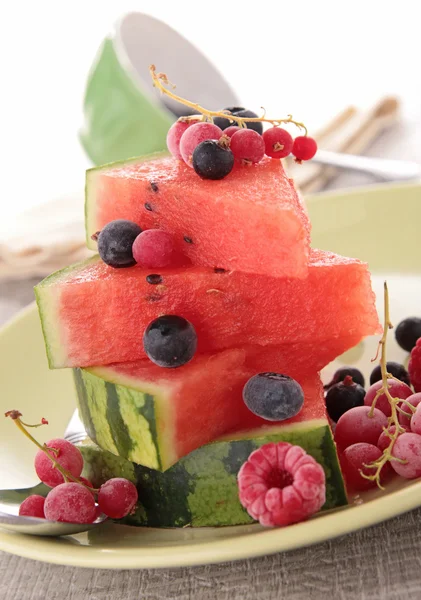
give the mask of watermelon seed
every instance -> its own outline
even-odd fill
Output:
[[[157,274],[151,274],[146,277],[146,281],[150,284],[155,285],[162,283],[162,279],[161,275]]]
[[[159,189],[157,183],[152,181],[151,183],[150,181],[150,184],[152,191],[157,192],[158,192]]]
[[[214,270],[215,273],[218,274],[222,274],[227,272],[227,270],[223,268],[215,267]]]
[[[97,241],[100,233],[100,231],[97,231],[97,232],[91,235],[91,239],[94,241]]]
[[[189,237],[188,236],[184,236],[184,241],[189,244],[193,244],[193,240]]]
[[[152,212],[153,210],[152,206],[148,203],[145,203],[144,206],[146,210]]]
[[[146,299],[147,301],[152,302],[156,302],[161,300],[162,299],[162,295],[152,294],[146,297]]]
[[[210,289],[206,291],[206,293],[211,294],[211,293],[215,293],[219,294],[220,293],[225,293],[221,290],[217,289]]]

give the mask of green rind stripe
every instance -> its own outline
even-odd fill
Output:
[[[237,473],[252,451],[269,442],[285,441],[302,446],[323,466],[326,474],[326,503],[323,509],[330,509],[347,504],[347,500],[334,445],[329,426],[319,424],[313,428],[282,431],[266,435],[243,434],[244,438],[233,441],[219,441],[200,448],[182,459],[175,465],[163,473],[134,464],[134,470],[141,503],[136,513],[126,518],[124,522],[132,525],[157,527],[210,526],[239,525],[253,522],[251,518],[242,507],[238,499]],[[127,461],[113,457],[92,445],[87,452],[82,448],[86,464],[95,466],[98,461],[96,454],[101,453],[101,475],[105,478],[121,476],[122,469],[127,468]]]
[[[106,416],[117,451],[120,456],[129,456],[133,448],[133,444],[126,425],[120,412],[120,400],[115,385],[105,382],[105,387],[107,398],[107,403]]]
[[[154,395],[127,387],[111,383],[85,369],[78,370],[74,368],[77,395],[80,409],[80,416],[91,438],[102,448],[133,462],[142,464],[150,468],[162,470],[168,466],[162,458],[160,450],[158,425],[156,415],[156,406],[160,399],[159,395]]]
[[[86,431],[91,439],[97,443],[95,427],[91,417],[91,414],[89,410],[87,394],[83,379],[82,372],[80,369],[73,369],[73,375],[77,393],[78,401],[78,405],[80,418],[84,425]]]

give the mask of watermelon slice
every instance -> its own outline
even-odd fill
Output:
[[[159,470],[165,470],[191,451],[215,439],[228,432],[267,426],[270,422],[264,420],[249,411],[242,400],[242,389],[248,378],[260,371],[275,371],[289,374],[301,383],[306,399],[304,408],[297,416],[284,423],[289,425],[315,419],[324,419],[324,403],[320,401],[322,391],[319,376],[303,367],[300,374],[297,365],[291,367],[288,353],[283,354],[273,347],[271,354],[267,348],[262,356],[256,356],[255,350],[239,349],[226,350],[212,355],[198,355],[190,363],[179,369],[161,369],[147,360],[74,371],[81,418],[90,437],[102,448],[137,463]]]
[[[320,410],[314,410],[314,417],[305,422],[270,427],[263,431],[248,431],[221,439],[194,451],[164,473],[135,464],[100,448],[88,439],[79,446],[84,458],[85,467],[83,475],[88,477],[97,488],[108,479],[114,477],[125,477],[137,485],[140,501],[137,511],[120,522],[131,525],[156,527],[215,526],[238,525],[252,523],[252,519],[242,507],[238,499],[237,473],[252,451],[269,442],[285,441],[301,446],[324,467],[326,475],[326,501],[323,510],[346,505],[347,499],[330,429],[322,410],[323,397],[315,400]]]
[[[160,314],[177,314],[192,322],[198,334],[198,351],[202,353],[246,345],[272,345],[312,343],[318,346],[318,356],[322,367],[336,357],[323,349],[332,340],[353,338],[355,344],[363,337],[380,331],[367,265],[355,259],[346,258],[327,252],[312,249],[307,279],[281,279],[235,272],[215,273],[213,269],[198,267],[161,270],[162,284],[150,285],[145,278],[150,272],[136,267],[117,270],[107,266],[96,257],[53,274],[35,288],[51,368],[74,366],[80,367],[130,361],[145,358],[141,336],[148,324]],[[336,350],[340,354],[350,347],[339,344]]]
[[[160,228],[172,232],[180,247],[194,265],[223,268],[273,276],[305,277],[307,271],[310,225],[306,210],[292,183],[285,175],[281,162],[267,158],[258,164],[247,167],[236,167],[229,177],[219,181],[203,180],[182,161],[167,157],[153,160],[140,159],[88,170],[86,184],[86,229],[88,248],[97,249],[90,236],[115,219],[127,219],[137,222],[143,229]]]

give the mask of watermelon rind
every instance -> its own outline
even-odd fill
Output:
[[[321,419],[286,427],[272,427],[265,431],[257,431],[238,434],[234,439],[227,437],[197,449],[179,461],[167,471],[161,472],[135,464],[100,448],[88,438],[79,446],[84,458],[85,469],[83,474],[91,480],[96,487],[111,477],[126,477],[137,485],[139,496],[139,504],[136,512],[119,522],[130,525],[154,527],[187,527],[224,526],[250,524],[254,521],[243,508],[238,500],[237,473],[252,451],[267,443],[284,441],[301,446],[323,466],[326,476],[326,501],[323,510],[336,508],[347,504],[346,494],[329,425]]]

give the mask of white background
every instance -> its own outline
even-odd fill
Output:
[[[77,134],[82,122],[83,91],[88,71],[99,45],[118,17],[131,10],[143,11],[163,19],[198,46],[216,63],[247,106],[256,109],[263,105],[274,116],[292,112],[312,129],[322,124],[348,104],[368,106],[384,94],[397,94],[403,99],[403,114],[407,128],[421,121],[420,21],[418,17],[419,0],[381,1],[374,0],[262,1],[251,3],[240,2],[162,1],[148,2],[91,0],[67,2],[61,0],[17,2],[4,1],[0,13],[2,25],[0,39],[1,73],[1,167],[0,224],[3,231],[23,209],[65,193],[82,190],[85,170],[90,164],[79,144]]]

